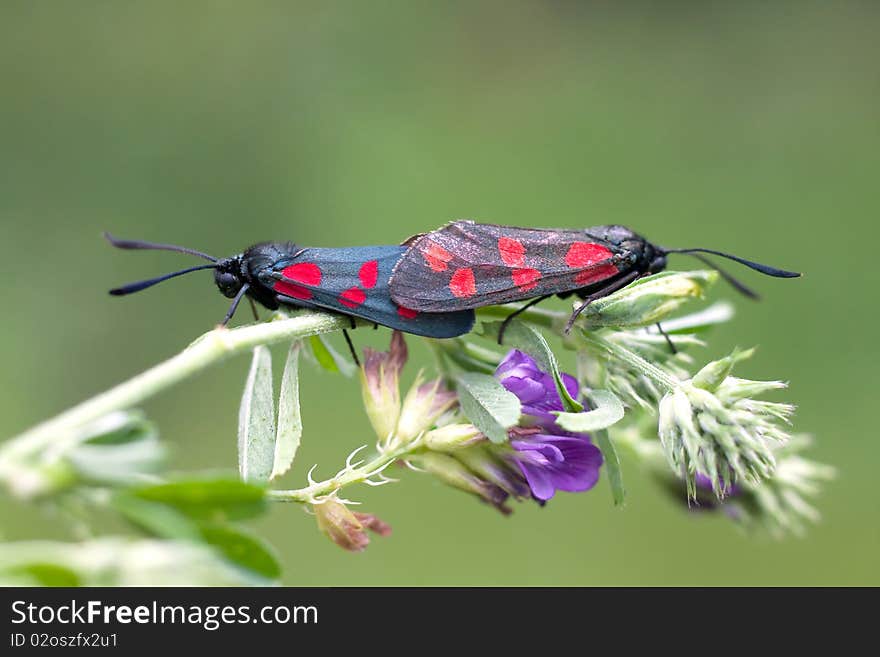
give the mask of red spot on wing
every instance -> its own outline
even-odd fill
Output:
[[[453,259],[453,255],[438,244],[433,242],[429,242],[428,246],[421,252],[427,264],[433,271],[438,272],[446,271],[449,268],[447,263]]]
[[[608,264],[602,266],[585,270],[575,275],[575,283],[580,286],[586,286],[604,280],[608,279],[618,274],[619,270],[613,265]]]
[[[295,263],[283,269],[281,273],[287,279],[309,286],[315,287],[320,285],[322,276],[320,268],[315,263]]]
[[[340,304],[350,308],[355,308],[363,303],[366,298],[366,293],[361,289],[357,287],[353,287],[345,290],[339,295],[338,300]]]
[[[585,242],[575,242],[570,247],[565,257],[565,261],[568,266],[572,268],[581,268],[590,266],[612,257],[612,252],[604,246],[595,243]]]
[[[398,314],[401,318],[409,320],[409,319],[413,319],[419,314],[418,311],[413,310],[402,306],[398,306],[397,311]]]
[[[377,260],[371,260],[366,262],[360,267],[359,274],[359,278],[362,286],[368,289],[372,288],[376,285],[378,274],[378,264]]]
[[[454,296],[461,298],[472,296],[476,293],[476,287],[474,274],[471,268],[459,268],[453,273],[448,287]]]
[[[507,265],[513,267],[521,267],[525,261],[525,248],[522,243],[517,240],[506,237],[502,237],[498,239],[498,248],[501,259]]]
[[[522,292],[526,292],[538,286],[537,280],[538,282],[542,276],[541,272],[535,269],[529,268],[522,268],[518,269],[514,269],[511,275],[513,282]]]
[[[277,281],[272,288],[279,293],[296,299],[309,300],[312,296],[312,292],[308,289],[300,285],[283,281]]]

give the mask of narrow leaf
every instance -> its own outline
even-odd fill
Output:
[[[537,363],[541,369],[551,373],[564,408],[569,412],[576,413],[583,411],[583,405],[571,397],[563,382],[557,360],[546,340],[540,332],[525,323],[514,320],[508,324],[504,334],[504,344],[518,349],[530,355]],[[502,322],[483,323],[484,330],[487,335],[497,335],[501,328]]]
[[[699,333],[719,324],[730,320],[734,315],[734,307],[730,302],[720,301],[702,310],[681,317],[662,321],[662,329],[669,334],[676,334]],[[650,327],[650,332],[656,332],[656,327]]]
[[[612,497],[615,505],[620,506],[624,504],[626,495],[622,477],[622,473],[620,465],[619,458],[613,443],[610,438],[607,431],[603,429],[594,432],[593,437],[602,453],[607,474],[612,493]]]
[[[238,438],[239,473],[243,480],[261,483],[268,481],[273,466],[275,446],[275,426],[271,356],[269,350],[264,346],[256,346],[253,352],[253,359],[246,383],[240,407]]]
[[[301,342],[297,341],[292,344],[289,352],[282,378],[278,409],[278,422],[275,443],[274,461],[270,479],[275,479],[288,471],[292,465],[299,445],[302,433],[302,424],[300,411],[298,362],[302,346]]]
[[[625,410],[623,405],[619,398],[611,392],[603,390],[593,390],[588,394],[594,409],[580,413],[556,412],[557,417],[557,423],[565,430],[579,433],[595,431],[611,426],[623,418]]]
[[[356,370],[356,366],[348,359],[337,352],[323,335],[314,335],[309,338],[311,349],[317,363],[324,369],[330,372],[338,372],[347,377],[351,377]]]
[[[130,491],[132,495],[144,500],[166,504],[175,508],[189,516],[201,519],[227,518],[232,519],[256,516],[264,511],[266,505],[264,488],[234,479],[197,479],[184,480],[134,488]]]
[[[458,378],[458,391],[461,408],[470,421],[493,442],[502,443],[508,441],[507,430],[518,422],[521,412],[519,399],[512,393],[508,391],[492,376],[479,373],[472,372],[461,374]]]
[[[205,523],[200,526],[201,539],[219,551],[225,559],[241,567],[270,579],[278,579],[281,574],[281,568],[275,553],[269,545],[256,536],[240,528],[222,524]]]

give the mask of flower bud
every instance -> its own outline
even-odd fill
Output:
[[[727,377],[736,363],[749,358],[754,354],[755,348],[744,351],[734,351],[731,355],[709,363],[702,368],[692,379],[692,384],[698,388],[715,392]]]
[[[439,427],[428,432],[424,438],[424,444],[430,451],[449,452],[465,448],[486,440],[485,436],[471,424],[456,423]]]
[[[415,464],[442,480],[446,484],[477,496],[484,501],[495,507],[504,514],[509,514],[511,510],[503,505],[509,495],[497,485],[483,480],[472,472],[456,459],[448,455],[434,452],[429,452],[412,459]]]
[[[509,456],[513,453],[507,446],[486,445],[473,447],[456,453],[457,458],[470,470],[482,479],[497,486],[516,499],[525,499],[531,495],[531,490],[520,470],[512,467]],[[503,456],[508,456],[507,460]]]
[[[344,549],[354,552],[362,552],[370,542],[362,521],[343,504],[334,499],[330,498],[313,506],[319,530],[335,543]]]
[[[639,279],[625,288],[608,296],[593,301],[581,314],[582,325],[587,328],[610,327],[636,327],[653,325],[673,312],[690,298],[702,298],[706,289],[718,279],[718,273],[713,271],[702,271],[680,272],[666,271]]]
[[[443,386],[440,379],[421,384],[418,379],[408,392],[403,404],[396,427],[395,438],[404,444],[414,439],[428,429],[432,427],[441,415],[457,402],[457,395]]]
[[[361,524],[366,528],[380,536],[385,537],[390,536],[392,532],[392,527],[373,514],[354,512],[354,515]]]
[[[407,359],[407,349],[401,332],[393,331],[389,351],[381,352],[366,348],[364,362],[360,372],[364,405],[371,424],[380,440],[385,440],[395,432],[401,410],[400,405],[399,375]]]

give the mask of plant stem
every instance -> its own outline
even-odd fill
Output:
[[[182,352],[120,384],[34,427],[5,443],[0,450],[0,465],[37,452],[69,432],[115,411],[127,409],[209,367],[231,356],[243,353],[258,345],[269,345],[350,327],[349,317],[317,312],[305,312],[291,318],[279,313],[280,319],[231,329],[219,327],[201,336]]]
[[[569,316],[567,313],[563,313],[532,307],[517,316],[518,319],[551,329],[563,326]],[[513,312],[517,310],[523,304],[507,304],[505,305],[483,307],[476,310],[478,319],[489,318],[495,319],[498,318],[505,319]]]
[[[631,367],[654,381],[670,391],[680,386],[681,382],[658,367],[649,362],[634,352],[612,340],[608,340],[593,332],[582,332],[583,339],[587,344],[604,352],[613,358]]]
[[[413,453],[420,448],[420,442],[416,441],[392,450],[381,452],[365,463],[357,467],[346,468],[334,477],[320,482],[315,482],[304,488],[284,490],[267,490],[267,495],[270,500],[278,502],[305,503],[312,503],[318,498],[331,494],[346,486],[364,482],[372,476],[379,473],[392,463],[397,460]]]

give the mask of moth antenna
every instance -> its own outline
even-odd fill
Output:
[[[748,287],[726,271],[711,261],[703,255],[695,253],[691,255],[718,272],[719,275],[740,293],[749,298],[756,300],[760,300],[760,295]]]
[[[131,294],[145,289],[169,279],[196,271],[215,268],[215,265],[199,265],[153,278],[135,282],[116,288],[110,290],[109,293],[115,296],[121,296]]]
[[[763,274],[774,277],[789,278],[800,277],[801,273],[784,270],[767,265],[748,260],[731,254],[704,248],[691,248],[687,249],[666,249],[663,253],[680,253],[687,254],[706,253],[726,258],[735,261]]]
[[[216,263],[219,259],[199,251],[185,247],[175,245],[133,240],[123,240],[115,238],[108,232],[104,232],[103,236],[111,245],[117,248],[129,250],[160,250],[177,252],[196,256]]]

